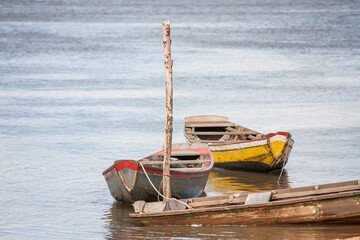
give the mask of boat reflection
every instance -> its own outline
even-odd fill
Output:
[[[238,192],[251,192],[269,190],[284,188],[291,188],[290,183],[287,171],[284,169],[281,177],[279,183],[278,182],[280,171],[276,171],[271,173],[260,173],[256,172],[236,171],[229,170],[217,168],[213,168],[211,172],[205,189],[207,196],[223,195],[228,194],[232,194]]]
[[[105,212],[102,219],[105,223],[104,227],[107,231],[104,238],[107,239],[135,239],[139,233],[136,229],[141,226],[143,226],[141,222],[136,219],[130,218],[129,215],[130,212],[133,212],[133,206],[127,203],[123,203],[115,201],[111,206],[108,211]]]

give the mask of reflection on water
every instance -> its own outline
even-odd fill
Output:
[[[278,180],[280,175],[280,171],[276,171],[271,173],[262,173],[239,171],[234,171],[223,169],[218,168],[214,168],[210,173],[208,182],[205,190],[208,196],[215,195],[231,194],[237,192],[252,192],[257,191],[270,190],[282,188],[290,188],[290,183],[287,171],[285,168],[278,183]]]
[[[129,217],[129,213],[133,211],[133,208],[131,204],[116,202],[114,202],[111,206],[109,210],[104,214],[103,220],[106,224],[105,228],[108,230],[108,235],[107,233],[105,237],[108,239],[126,239],[131,237],[129,236],[133,236],[136,234],[138,227],[142,226],[141,222],[136,220]]]

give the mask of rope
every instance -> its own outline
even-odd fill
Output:
[[[285,148],[288,143],[289,138],[287,138],[285,144],[284,143],[284,148],[282,152],[279,156],[279,157],[276,157],[273,151],[270,139],[270,138],[267,134],[266,139],[267,137],[267,142],[269,147],[270,153],[275,160],[276,160],[276,162],[273,167],[274,167],[281,161],[279,160],[283,159],[283,165],[278,179],[277,182],[279,184],[280,179],[283,173],[284,168],[286,161],[285,162],[286,157],[283,156]],[[284,157],[282,158],[281,159],[281,156]]]
[[[142,167],[143,171],[149,182],[153,188],[158,194],[159,195],[165,199],[169,200],[173,200],[179,203],[184,205],[190,209],[192,208],[186,203],[178,200],[179,199],[174,198],[170,198],[166,197],[162,194],[159,192],[150,179],[142,163],[139,161],[140,166]]]
[[[278,179],[277,181],[278,185],[283,172],[285,164],[285,159],[283,162],[283,165]]]
[[[288,156],[288,152],[287,151],[285,155],[285,148],[286,148],[289,141],[290,136],[289,138],[288,136],[284,145],[284,148],[281,155],[283,158],[283,165],[277,182],[279,184],[280,179],[282,175],[286,161],[284,160],[286,160]],[[279,157],[278,162],[280,159]]]

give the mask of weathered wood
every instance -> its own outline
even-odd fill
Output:
[[[170,161],[170,163],[171,165],[176,164],[190,164],[205,163],[213,161],[211,160],[178,160],[176,161]],[[163,161],[142,161],[140,162],[144,165],[159,165],[163,164]]]
[[[343,182],[336,185],[334,184],[319,185],[315,186],[303,187],[276,190],[272,191],[271,201],[275,201],[285,199],[304,197],[314,196],[318,195],[327,194],[337,193],[349,191],[356,190],[360,189],[360,185],[355,180],[350,182]],[[193,199],[189,200],[192,207],[197,207],[214,206],[222,204],[229,204],[238,203],[240,204],[244,202],[247,197],[247,193],[242,193],[237,198],[225,196],[207,197]],[[317,187],[318,190],[313,190]],[[281,191],[287,191],[282,193]],[[340,187],[336,186],[340,185]]]
[[[161,164],[163,164],[161,155],[165,151],[161,150],[139,160],[117,160],[111,167],[104,171],[104,176],[109,188],[111,195],[118,201],[132,203],[139,200],[152,201],[157,200],[159,194],[156,190],[161,190],[161,185],[163,177],[163,169]],[[181,152],[186,153],[191,151],[196,155],[200,155],[191,157],[191,160],[183,160],[182,156],[178,156],[179,160],[171,162],[170,170],[171,180],[171,190],[172,198],[192,198],[199,197],[204,191],[209,174],[214,164],[213,156],[207,146],[203,144],[199,147],[199,144],[195,149],[193,144],[172,145],[172,154]],[[186,168],[180,164],[188,163]],[[140,167],[139,163],[144,163]],[[194,160],[198,158],[200,160]]]
[[[190,203],[199,202],[205,202],[221,200],[232,198],[234,198],[234,196],[233,195],[230,195],[226,196],[216,196],[204,197],[200,197],[188,199],[189,204]],[[242,194],[239,194],[239,196],[241,195],[242,197]],[[245,197],[246,199],[246,194]]]
[[[200,153],[188,150],[182,150],[174,152],[171,153],[171,157],[186,156],[190,156],[197,157],[201,155]]]
[[[187,122],[186,125],[188,127],[233,127],[237,126],[236,124],[229,122]]]
[[[295,192],[285,193],[273,193],[272,200],[276,200],[289,198],[300,197],[315,195],[326,194],[340,192],[355,190],[360,189],[360,186],[358,185],[352,185],[350,186],[345,186],[332,188],[312,190],[308,191]]]
[[[240,130],[232,127],[226,127],[225,129],[228,131],[236,132]]]
[[[300,223],[347,223],[360,224],[360,194],[359,189],[345,191],[345,190],[359,185],[357,180],[355,184],[348,182],[339,183],[337,187],[333,187],[333,192],[329,193],[331,187],[328,185],[321,185],[299,188],[295,190],[308,189],[314,189],[314,191],[324,190],[321,194],[297,197],[286,198],[267,202],[263,201],[247,205],[234,202],[243,200],[246,195],[242,194],[236,195],[230,195],[227,199],[223,197],[209,197],[188,200],[191,209],[177,210],[139,214],[130,214],[131,217],[139,218],[146,225],[190,225],[194,224],[201,225],[245,225],[254,224],[258,225]],[[220,202],[226,200],[225,204]],[[302,191],[297,191],[293,193],[298,193]],[[210,201],[203,201],[206,199]]]
[[[316,195],[328,194],[337,193],[360,189],[360,187],[357,181],[352,181],[348,182],[344,182],[335,184],[329,184],[313,186],[285,189],[276,190],[272,191],[272,194],[270,199],[273,203],[278,200],[286,199],[297,198],[302,197],[300,198],[312,196],[316,198]],[[247,198],[248,193],[242,193],[236,197],[232,195],[226,196],[222,196],[206,197],[190,199],[189,201],[189,205],[194,208],[200,208],[214,206],[234,204],[243,204]],[[281,193],[281,192],[287,190],[288,192]],[[318,190],[313,190],[317,188]],[[324,188],[320,190],[319,188]],[[277,193],[278,190],[280,193]]]
[[[213,153],[216,167],[225,168],[233,170],[240,170],[260,172],[269,172],[284,168],[287,162],[294,143],[290,133],[286,132],[282,132],[270,133],[266,135],[249,128],[241,126],[226,120],[216,121],[221,117],[219,116],[212,118],[206,115],[185,117],[184,135],[188,143],[204,143],[208,144],[210,149]]]
[[[171,216],[186,214],[194,213],[209,212],[214,212],[226,210],[229,210],[254,208],[270,207],[270,211],[273,206],[279,206],[297,203],[307,203],[316,200],[316,201],[327,200],[352,196],[354,196],[360,200],[360,191],[347,191],[349,192],[336,193],[320,195],[315,197],[311,196],[304,197],[291,199],[286,199],[272,202],[255,204],[251,205],[237,204],[229,205],[225,204],[223,205],[205,208],[197,208],[187,209],[183,211],[173,211],[165,212],[154,214],[147,214],[147,216],[168,216],[173,215]],[[137,214],[130,213],[129,215],[132,217],[141,217]],[[360,209],[360,204],[358,207],[360,211]],[[149,205],[154,203],[150,202]],[[360,212],[359,213],[360,218]]]
[[[257,137],[250,135],[249,135],[246,137],[252,140],[256,140],[257,138]]]
[[[253,131],[235,131],[237,132],[231,131],[233,132],[185,132],[186,134],[199,135],[244,135],[257,134],[257,132]]]
[[[221,199],[217,199],[209,201],[203,201],[193,202],[189,203],[189,206],[195,208],[200,208],[216,206],[222,205],[237,204],[244,204],[246,200],[246,196],[248,195],[246,195],[236,198],[228,198],[228,197]]]
[[[218,140],[196,140],[197,142],[204,143],[210,143],[208,144],[212,143],[210,144],[215,143],[221,143],[222,146],[225,142],[227,144],[231,143],[240,142],[237,140],[232,141]]]
[[[185,117],[185,121],[188,122],[210,122],[208,121],[215,122],[213,121],[219,122],[223,122],[228,121],[228,117],[224,116],[214,115],[199,115],[197,116],[193,116]]]
[[[299,187],[293,188],[281,189],[273,190],[273,194],[294,193],[292,192],[303,192],[310,191],[318,189],[327,189],[329,188],[334,189],[332,188],[347,186],[360,185],[360,182],[359,184],[358,180],[353,180],[351,181],[347,181],[335,183],[321,184],[322,185],[311,186]]]
[[[166,198],[164,198],[164,201],[171,197],[170,180],[170,165],[171,149],[172,137],[173,109],[172,111],[173,103],[173,95],[172,72],[172,68],[173,62],[171,58],[171,51],[170,28],[170,21],[168,20],[163,22],[163,35],[164,53],[164,57],[166,89],[166,112],[165,135],[165,147],[163,167],[163,193]]]
[[[138,213],[142,212],[146,203],[145,201],[141,200],[139,201],[137,201],[132,204],[134,208],[134,212],[137,213]]]

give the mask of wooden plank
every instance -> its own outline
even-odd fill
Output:
[[[177,161],[170,161],[170,164],[191,164],[202,163],[211,162],[211,160],[179,160]],[[140,162],[144,165],[159,165],[163,164],[163,161],[142,161]]]
[[[281,194],[286,193],[299,192],[310,191],[314,190],[314,186],[307,186],[305,187],[288,188],[286,189],[277,189],[272,191],[274,195],[275,194]]]
[[[360,189],[360,185],[349,185],[351,186],[346,186],[330,188],[314,190],[305,191],[295,192],[283,193],[279,193],[273,192],[271,200],[277,200],[289,198],[300,197],[325,194],[341,192],[355,190]]]
[[[275,202],[278,200],[285,200],[297,197],[298,198],[308,197],[313,195],[332,194],[360,189],[360,185],[349,185],[346,186],[330,188],[315,190],[309,190],[309,188],[313,189],[317,186],[305,187],[306,191],[300,191],[284,193],[277,193],[276,191],[272,191],[271,202]],[[190,200],[190,206],[196,208],[215,206],[225,204],[241,204],[245,203],[247,197],[247,193],[243,193],[236,198],[231,198],[222,196],[216,197],[205,197],[199,201],[194,201],[195,199]]]
[[[239,142],[240,141],[250,141],[248,140],[228,140],[230,141],[226,140],[196,140],[196,142],[205,143],[210,143],[208,144],[217,143],[220,145],[226,143],[226,144]]]
[[[360,185],[360,180],[350,180],[352,181],[347,181],[343,182],[333,183],[323,184],[315,186],[309,186],[292,188],[282,189],[273,190],[273,194],[274,193],[276,192],[277,194],[282,193],[280,194],[285,193],[300,192],[316,190],[316,188],[319,189],[331,188],[345,186],[356,185]]]
[[[257,138],[257,137],[250,135],[246,137],[252,140],[258,139]]]
[[[229,199],[231,195],[229,196],[218,196],[202,197],[188,199],[188,203],[197,202],[211,201],[220,200]],[[238,196],[243,194],[236,194],[234,194]]]
[[[236,132],[240,130],[230,127],[226,127],[226,128],[227,131]]]
[[[186,122],[185,125],[185,127],[236,127],[237,125],[237,124],[230,122]]]
[[[239,131],[235,132],[186,132],[184,133],[191,135],[189,134],[194,135],[243,135],[258,134],[258,132],[252,131]]]
[[[220,205],[239,204],[244,204],[246,200],[247,196],[247,194],[242,194],[241,196],[237,197],[230,197],[234,195],[232,195],[222,198],[212,200],[204,201],[192,202],[188,203],[190,207],[197,208],[211,207]]]
[[[350,181],[334,183],[324,184],[318,185],[319,189],[331,188],[336,187],[346,186],[353,185],[360,185],[360,180],[354,180]]]
[[[171,157],[184,156],[192,156],[197,157],[201,155],[201,153],[192,151],[190,150],[188,150],[184,149],[186,150],[172,151],[171,153]],[[164,155],[163,153],[162,156]]]
[[[194,116],[189,116],[184,118],[185,122],[211,122],[228,121],[228,117],[224,116],[214,115],[196,115]]]
[[[184,168],[171,168],[171,171],[180,172],[190,173],[191,172],[197,172],[197,173],[203,170],[205,171],[206,169],[206,171],[209,170],[209,166],[205,166],[203,167]]]
[[[210,212],[214,215],[214,213],[225,210],[227,211],[232,210],[249,208],[249,205],[237,204],[232,205],[216,206],[213,207],[196,209],[196,208],[192,209],[188,209],[184,211],[173,211],[165,212],[154,214],[144,214],[142,215],[138,214],[130,213],[130,217],[140,217],[165,216],[188,215],[193,213]],[[300,198],[289,199],[278,201],[273,202],[256,204],[255,207],[269,207],[286,205],[300,203],[304,203],[315,200],[321,201],[322,200],[334,199],[339,198],[351,196],[355,196],[354,193],[360,193],[357,191],[347,191],[349,192],[344,192],[336,194],[330,194],[322,195],[314,197],[309,196]]]

